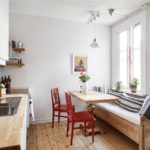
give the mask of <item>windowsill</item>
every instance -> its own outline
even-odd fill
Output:
[[[139,91],[138,91],[135,93],[131,92],[130,89],[123,89],[121,90],[120,91],[120,92],[124,92],[131,95],[142,97],[146,97],[148,95],[144,93],[143,93]]]

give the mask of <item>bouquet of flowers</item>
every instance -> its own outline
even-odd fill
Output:
[[[82,82],[85,82],[89,80],[90,78],[88,75],[82,72],[81,71],[79,78]]]

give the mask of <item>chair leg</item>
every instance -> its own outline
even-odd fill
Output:
[[[58,123],[60,123],[60,110],[58,113]]]
[[[71,133],[71,140],[70,145],[72,145],[73,141],[74,128],[74,122],[72,122],[72,126]]]
[[[84,122],[84,132],[86,135],[86,122]]]
[[[68,137],[69,125],[69,119],[67,119],[67,132],[66,136]]]
[[[94,143],[94,121],[92,124],[92,143]]]
[[[55,112],[53,110],[52,117],[52,129],[54,126],[54,118]]]

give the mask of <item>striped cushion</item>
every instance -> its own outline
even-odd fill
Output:
[[[122,98],[122,92],[118,92],[111,89],[110,89],[108,93],[109,94],[116,96],[120,98]]]
[[[150,118],[150,96],[147,96],[145,100],[139,113],[141,116],[147,116],[145,117]]]
[[[137,112],[135,113],[139,112],[143,104],[144,100],[143,98],[137,98],[130,96],[128,96],[128,95],[124,93],[123,95],[122,93],[122,98],[120,104],[121,107],[127,110],[133,112]]]
[[[108,94],[112,95],[117,96],[117,97],[122,98],[122,92],[118,92],[110,89],[108,93]],[[112,103],[116,103],[114,104],[120,105],[120,100],[119,98],[119,101],[115,101]]]
[[[150,105],[149,105],[145,113],[144,112],[144,116],[148,118],[149,120],[150,118]]]

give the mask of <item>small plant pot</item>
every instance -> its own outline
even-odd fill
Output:
[[[137,86],[131,85],[130,84],[130,88],[132,93],[136,93],[137,91]]]

